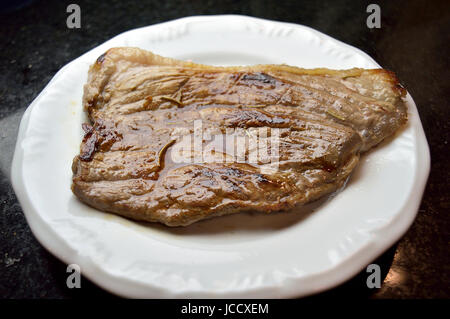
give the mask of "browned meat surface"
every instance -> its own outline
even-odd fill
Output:
[[[164,58],[136,48],[113,48],[103,55],[91,66],[82,102],[92,122],[83,126],[85,133],[80,153],[73,161],[73,192],[82,201],[96,208],[140,220],[160,222],[170,226],[188,225],[201,219],[248,210],[266,212],[285,210],[317,199],[342,187],[358,162],[360,152],[367,150],[395,132],[407,120],[406,109],[402,99],[405,94],[393,73],[381,69],[375,70],[354,69],[338,71],[325,69],[303,69],[281,65],[260,65],[248,67],[213,67]]]

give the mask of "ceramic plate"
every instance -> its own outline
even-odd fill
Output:
[[[429,171],[429,150],[413,99],[408,95],[406,100],[409,111],[409,123],[398,135],[365,155],[343,191],[334,196],[290,213],[233,215],[200,222],[186,228],[169,228],[161,225],[138,223],[93,209],[79,202],[70,190],[72,158],[78,153],[82,134],[81,123],[86,120],[81,103],[82,93],[89,65],[108,49],[117,46],[136,46],[165,56],[213,65],[286,64],[308,68],[323,67],[342,69],[355,67],[374,68],[380,67],[373,59],[361,51],[305,26],[270,21],[241,16],[201,16],[186,18],[126,32],[95,48],[62,68],[25,112],[20,127],[12,168],[13,185],[33,233],[45,247],[64,262],[79,264],[82,274],[106,290],[125,297],[207,297],[263,297],[268,298],[304,296],[336,286],[355,275],[403,235],[415,218]]]

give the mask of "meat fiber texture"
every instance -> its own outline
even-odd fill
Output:
[[[241,67],[225,67],[209,66],[162,57],[138,48],[111,48],[90,67],[88,80],[84,88],[83,104],[91,122],[83,124],[85,135],[81,144],[80,153],[73,161],[73,193],[83,202],[95,208],[137,220],[163,223],[169,226],[185,226],[206,218],[246,211],[268,212],[287,210],[318,199],[343,187],[358,162],[361,154],[395,133],[407,120],[407,110],[402,98],[407,94],[399,83],[394,73],[383,69],[351,69],[345,70],[305,69],[283,65],[260,65]]]

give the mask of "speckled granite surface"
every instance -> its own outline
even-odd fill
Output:
[[[368,29],[365,23],[367,2],[361,1],[264,1],[145,1],[35,1],[18,11],[0,14],[0,278],[0,298],[87,298],[112,296],[82,278],[82,289],[67,289],[66,284],[66,266],[50,254],[36,241],[27,224],[10,184],[9,173],[19,121],[25,109],[61,67],[83,53],[123,31],[189,15],[236,13],[307,25],[365,51],[384,67],[395,71],[416,102],[431,149],[432,167],[428,185],[416,220],[404,237],[376,261],[382,268],[384,280],[381,289],[368,290],[365,283],[367,274],[363,272],[343,285],[312,298],[450,298],[449,216],[450,206],[449,185],[450,179],[449,142],[450,96],[449,59],[450,5],[445,1],[410,1],[401,5],[396,1],[380,2],[382,17],[381,29]],[[80,5],[82,13],[82,29],[66,29],[66,6],[74,2]]]

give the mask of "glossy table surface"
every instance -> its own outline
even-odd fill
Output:
[[[368,1],[237,1],[223,0],[219,2],[207,1],[76,1],[81,9],[81,29],[68,29],[66,7],[74,1],[40,1],[36,0],[16,10],[0,13],[0,248],[0,298],[73,298],[114,297],[83,278],[82,289],[68,289],[66,285],[66,266],[45,250],[32,235],[10,184],[10,168],[19,122],[25,109],[61,67],[83,53],[123,31],[186,16],[208,14],[241,14],[307,25],[365,51],[385,68],[395,71],[416,102],[431,150],[431,173],[418,215],[413,225],[402,239],[374,262],[380,265],[383,277],[381,289],[368,289],[366,283],[368,274],[364,271],[344,284],[311,298],[450,298],[449,220],[450,200],[448,189],[450,178],[449,144],[450,95],[449,58],[450,4],[445,1],[408,1],[402,5],[396,1],[377,2],[381,9],[381,28],[369,29],[366,24]]]

